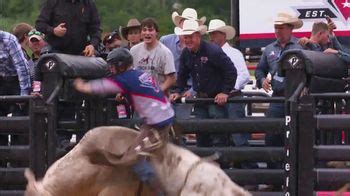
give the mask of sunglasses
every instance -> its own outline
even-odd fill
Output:
[[[43,33],[42,33],[38,31],[34,30],[35,31],[30,31],[28,34],[29,37],[33,35],[43,36]]]
[[[111,44],[109,43],[111,43],[116,39],[121,40],[121,38],[118,32],[119,31],[113,31],[108,37],[105,41],[105,43]]]

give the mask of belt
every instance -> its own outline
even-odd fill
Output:
[[[196,94],[198,98],[209,98],[210,96],[209,97],[208,93],[201,92],[197,92],[197,94]]]
[[[229,97],[239,96],[243,94],[242,93],[241,90],[237,90],[235,89],[231,91],[230,90]]]
[[[273,92],[272,96],[284,96],[284,91],[283,90],[281,91],[276,92],[278,91],[275,91]]]
[[[200,98],[213,98],[219,93],[214,94],[210,94],[202,92],[197,92],[197,97]],[[230,97],[237,96],[241,95],[242,94],[240,90],[232,90],[229,94]]]
[[[14,81],[18,81],[18,76],[0,76],[0,81],[8,81],[6,82]]]
[[[215,95],[213,96],[209,95],[211,94],[201,92],[197,92],[197,97],[200,98],[211,98],[215,97]]]
[[[196,94],[198,98],[213,98],[218,94],[220,93],[211,93],[197,92]]]

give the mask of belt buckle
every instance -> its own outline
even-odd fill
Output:
[[[208,98],[208,94],[207,93],[199,92],[198,95],[199,98]]]

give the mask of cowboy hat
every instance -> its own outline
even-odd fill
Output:
[[[174,29],[174,33],[177,35],[190,35],[196,32],[201,32],[199,33],[204,34],[206,32],[207,28],[207,26],[203,25],[199,25],[197,21],[195,20],[185,20],[182,28],[178,27],[175,27]]]
[[[294,17],[287,13],[283,12],[279,13],[278,12],[277,18],[274,19],[274,25],[279,25],[288,24],[293,25],[294,30],[295,29],[298,29],[302,27],[303,25],[303,21],[298,18]]]
[[[206,19],[206,17],[204,16],[199,19],[198,19],[196,10],[192,8],[187,8],[183,10],[182,15],[180,15],[176,12],[173,12],[172,15],[172,20],[174,24],[178,27],[180,26],[180,21],[183,19],[191,19],[196,21],[200,24],[198,25],[203,25],[205,23]]]
[[[209,25],[207,33],[213,32],[215,31],[219,31],[226,34],[226,39],[228,40],[232,39],[235,35],[236,32],[234,28],[231,26],[226,25],[224,21],[218,19],[214,19],[209,22]]]
[[[128,30],[131,28],[141,28],[141,23],[135,18],[133,18],[129,20],[126,27],[120,27],[120,33],[123,39],[126,39],[127,37]]]

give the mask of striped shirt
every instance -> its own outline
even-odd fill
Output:
[[[17,40],[15,36],[9,33],[0,30],[0,77],[18,76],[21,91],[21,95],[28,95],[30,91],[31,87],[30,75],[29,66],[27,61],[24,55],[20,45]]]

